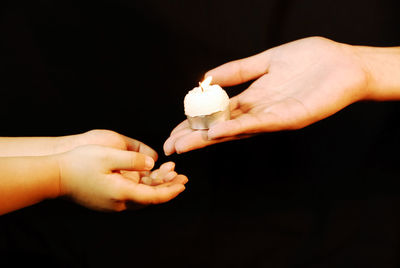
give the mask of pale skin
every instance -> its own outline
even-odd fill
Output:
[[[94,130],[81,134],[58,137],[36,137],[0,138],[0,215],[29,206],[47,199],[64,197],[88,208],[101,211],[120,211],[132,208],[139,208],[146,205],[164,203],[174,198],[185,189],[185,185],[188,180],[186,176],[177,174],[174,170],[175,166],[174,162],[168,162],[161,165],[159,169],[151,171],[158,157],[155,151],[143,143],[109,130]]]
[[[310,37],[285,44],[265,51],[259,54],[247,58],[229,62],[209,71],[204,76],[213,76],[213,83],[220,85],[230,91],[227,87],[255,80],[246,90],[230,99],[231,120],[214,125],[209,130],[197,131],[191,130],[186,120],[176,126],[164,144],[164,151],[166,155],[186,152],[222,142],[250,137],[259,133],[287,130],[300,129],[327,117],[355,102],[366,100],[384,101],[389,100],[400,100],[400,47],[376,47],[356,46],[340,43],[321,37]]]

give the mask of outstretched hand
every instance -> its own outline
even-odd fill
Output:
[[[364,98],[368,80],[365,69],[360,60],[354,47],[319,37],[311,37],[285,44],[244,59],[229,62],[206,73],[205,77],[212,76],[214,83],[227,87],[239,84],[256,79],[245,91],[230,99],[231,120],[213,125],[209,130],[195,131],[191,130],[187,120],[179,124],[171,133],[164,145],[165,154],[181,153],[222,142],[249,137],[258,133],[285,130],[299,129],[332,115],[346,106]]]
[[[154,171],[150,171],[154,165],[154,160],[150,157],[144,154],[132,151],[122,150],[112,148],[98,145],[84,145],[67,152],[58,155],[59,177],[59,196],[64,196],[69,198],[81,205],[95,210],[108,211],[119,211],[131,208],[136,208],[144,205],[164,203],[172,199],[181,193],[185,189],[185,185],[188,180],[186,176],[177,174],[174,170],[175,165],[172,161],[164,164],[158,169]]]
[[[33,137],[3,138],[0,143],[5,151],[1,158],[0,165],[0,215],[35,204],[49,198],[65,197],[72,200],[81,205],[92,209],[104,211],[118,211],[142,207],[146,205],[164,203],[174,198],[183,191],[188,180],[186,176],[177,173],[173,162],[164,163],[157,170],[152,170],[157,159],[157,153],[147,145],[139,141],[109,130],[92,130],[81,134],[57,137]]]
[[[67,197],[79,204],[92,209],[106,211],[117,211],[140,208],[145,205],[163,203],[172,199],[184,190],[184,186],[188,180],[186,176],[175,172],[175,163],[171,162],[164,163],[157,169],[151,170],[158,158],[157,152],[144,143],[110,130],[95,129],[81,134],[60,137],[58,146],[55,151],[59,153],[60,173],[60,195]],[[145,158],[150,164],[146,166]]]

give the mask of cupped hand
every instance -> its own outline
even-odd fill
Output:
[[[106,211],[121,211],[130,207],[130,204],[142,205],[157,204],[166,202],[174,198],[185,189],[185,185],[188,180],[185,175],[178,175],[174,170],[174,164],[168,163],[161,166],[156,175],[153,175],[150,171],[154,165],[154,159],[142,153],[112,148],[98,145],[87,145],[78,147],[70,151],[58,155],[59,170],[60,178],[60,196],[64,196],[69,198],[81,205],[95,210]],[[141,180],[148,174],[152,181],[147,185]],[[162,168],[163,172],[159,172]]]
[[[162,184],[171,181],[179,174],[174,170],[175,166],[174,162],[170,161],[162,164],[159,169],[148,171],[126,171],[124,170],[120,173],[125,177],[132,180],[137,183],[142,183],[148,185],[154,186]]]
[[[310,37],[282,45],[265,51],[251,57],[227,63],[216,68],[206,73],[205,77],[212,76],[215,83],[225,87],[232,86],[256,79],[245,91],[230,99],[231,119],[214,125],[207,131],[193,131],[186,120],[177,126],[171,133],[164,145],[165,154],[169,155],[175,152],[181,153],[222,142],[249,137],[257,133],[298,129],[330,116],[350,104],[364,98],[368,82],[368,76],[354,47],[327,39],[319,37]]]

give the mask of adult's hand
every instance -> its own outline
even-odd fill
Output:
[[[357,47],[335,42],[331,40],[319,37],[310,37],[279,46],[247,58],[230,62],[216,68],[206,73],[205,77],[212,76],[214,82],[224,87],[232,86],[256,79],[247,89],[240,94],[230,99],[231,120],[219,123],[213,126],[207,131],[192,131],[186,119],[174,129],[164,145],[165,154],[169,155],[175,152],[181,153],[200,148],[216,143],[248,137],[258,133],[302,128],[333,114],[352,103],[365,98],[369,95],[368,88],[370,81],[367,64],[362,60]]]

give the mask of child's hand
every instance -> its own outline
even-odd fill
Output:
[[[60,173],[60,195],[68,197],[81,205],[92,209],[106,211],[120,211],[125,210],[130,202],[142,205],[164,203],[174,198],[185,189],[184,184],[188,181],[185,175],[178,175],[173,170],[173,164],[167,163],[162,166],[158,171],[159,175],[148,174],[158,179],[161,178],[163,183],[157,186],[152,186],[140,183],[140,179],[145,178],[146,173],[139,174],[130,171],[150,171],[154,164],[153,158],[141,153],[116,149],[97,145],[85,145],[61,154],[58,157]],[[161,180],[156,180],[157,183],[151,183],[151,185],[157,185]]]
[[[99,129],[95,129],[80,134],[58,137],[58,141],[54,151],[54,153],[61,153],[69,151],[77,147],[85,145],[98,145],[110,147],[117,149],[133,151],[145,154],[152,157],[156,161],[158,157],[158,153],[145,144],[137,140],[131,138],[110,130]]]
[[[174,170],[175,166],[175,162],[167,162],[163,164],[162,164],[159,169],[154,170],[150,171],[146,171],[140,172],[140,182],[144,183],[145,184],[154,186],[155,185],[159,185],[170,181],[174,179],[178,174]]]

